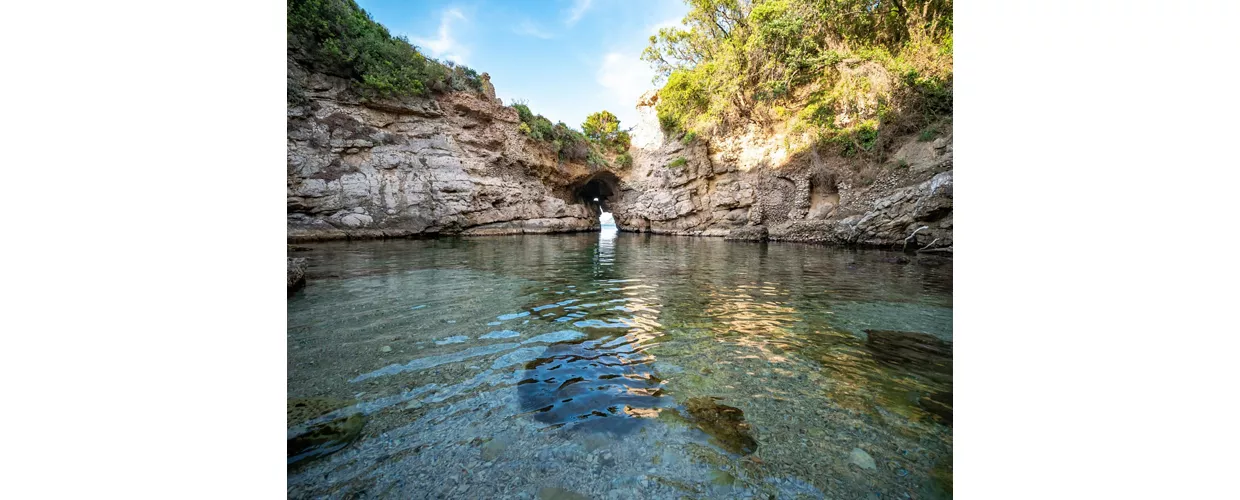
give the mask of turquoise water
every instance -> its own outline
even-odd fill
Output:
[[[786,243],[754,243],[610,232],[605,233],[307,244],[308,286],[288,300],[288,390],[290,401],[290,438],[289,496],[296,498],[736,498],[943,498],[951,496],[951,415],[952,267],[949,259]],[[293,405],[312,400],[313,414],[293,418]]]

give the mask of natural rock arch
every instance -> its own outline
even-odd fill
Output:
[[[573,184],[571,188],[574,202],[586,205],[596,217],[605,211],[611,211],[608,205],[609,201],[620,195],[620,180],[614,173],[607,171],[601,171],[593,174]]]

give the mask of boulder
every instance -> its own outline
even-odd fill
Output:
[[[290,294],[305,286],[306,281],[305,277],[306,259],[302,258],[297,258],[287,257],[287,291]]]
[[[745,226],[733,229],[727,235],[724,239],[731,240],[764,241],[768,239],[768,228],[764,225],[757,225],[753,226]]]

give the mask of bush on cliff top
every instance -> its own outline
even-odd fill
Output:
[[[289,56],[311,70],[352,80],[367,95],[390,97],[425,95],[430,92],[465,91],[482,91],[482,82],[477,72],[465,66],[424,57],[405,37],[393,37],[386,28],[376,22],[352,0],[287,0],[287,39]]]
[[[608,167],[609,163],[603,153],[609,151],[620,155],[615,159],[621,167],[631,166],[631,158],[627,153],[630,143],[629,131],[619,130],[619,120],[612,114],[606,110],[590,115],[582,125],[582,133],[561,122],[553,123],[542,115],[533,113],[525,102],[519,100],[510,106],[517,111],[520,121],[519,132],[533,139],[548,143],[561,160],[585,160],[587,164],[596,167]]]
[[[582,125],[582,129],[586,137],[592,141],[608,149],[613,150],[617,153],[622,153],[628,150],[631,143],[631,139],[628,131],[620,129],[620,122],[618,117],[606,110],[590,114]]]
[[[794,129],[819,138],[819,144],[838,144],[845,151],[867,150],[871,132],[879,134],[893,125],[912,130],[952,113],[952,0],[686,0],[690,7],[682,28],[662,28],[642,55],[665,81],[656,108],[661,124],[668,130],[699,131],[726,130],[747,124],[787,119],[794,114]]]
[[[520,120],[519,131],[535,140],[546,142],[557,154],[559,160],[587,160],[591,152],[591,148],[588,140],[584,134],[573,129],[562,122],[554,123],[542,115],[535,115],[524,102],[518,102],[511,105],[517,111]]]

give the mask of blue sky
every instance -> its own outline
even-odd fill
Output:
[[[490,74],[498,95],[506,105],[523,98],[534,112],[579,128],[587,115],[605,108],[619,117],[623,128],[634,126],[636,98],[651,87],[652,69],[638,57],[658,28],[678,23],[689,9],[679,0],[570,0],[520,1],[484,0],[357,0],[358,4],[395,35],[405,35],[426,54],[441,59],[449,59]]]

